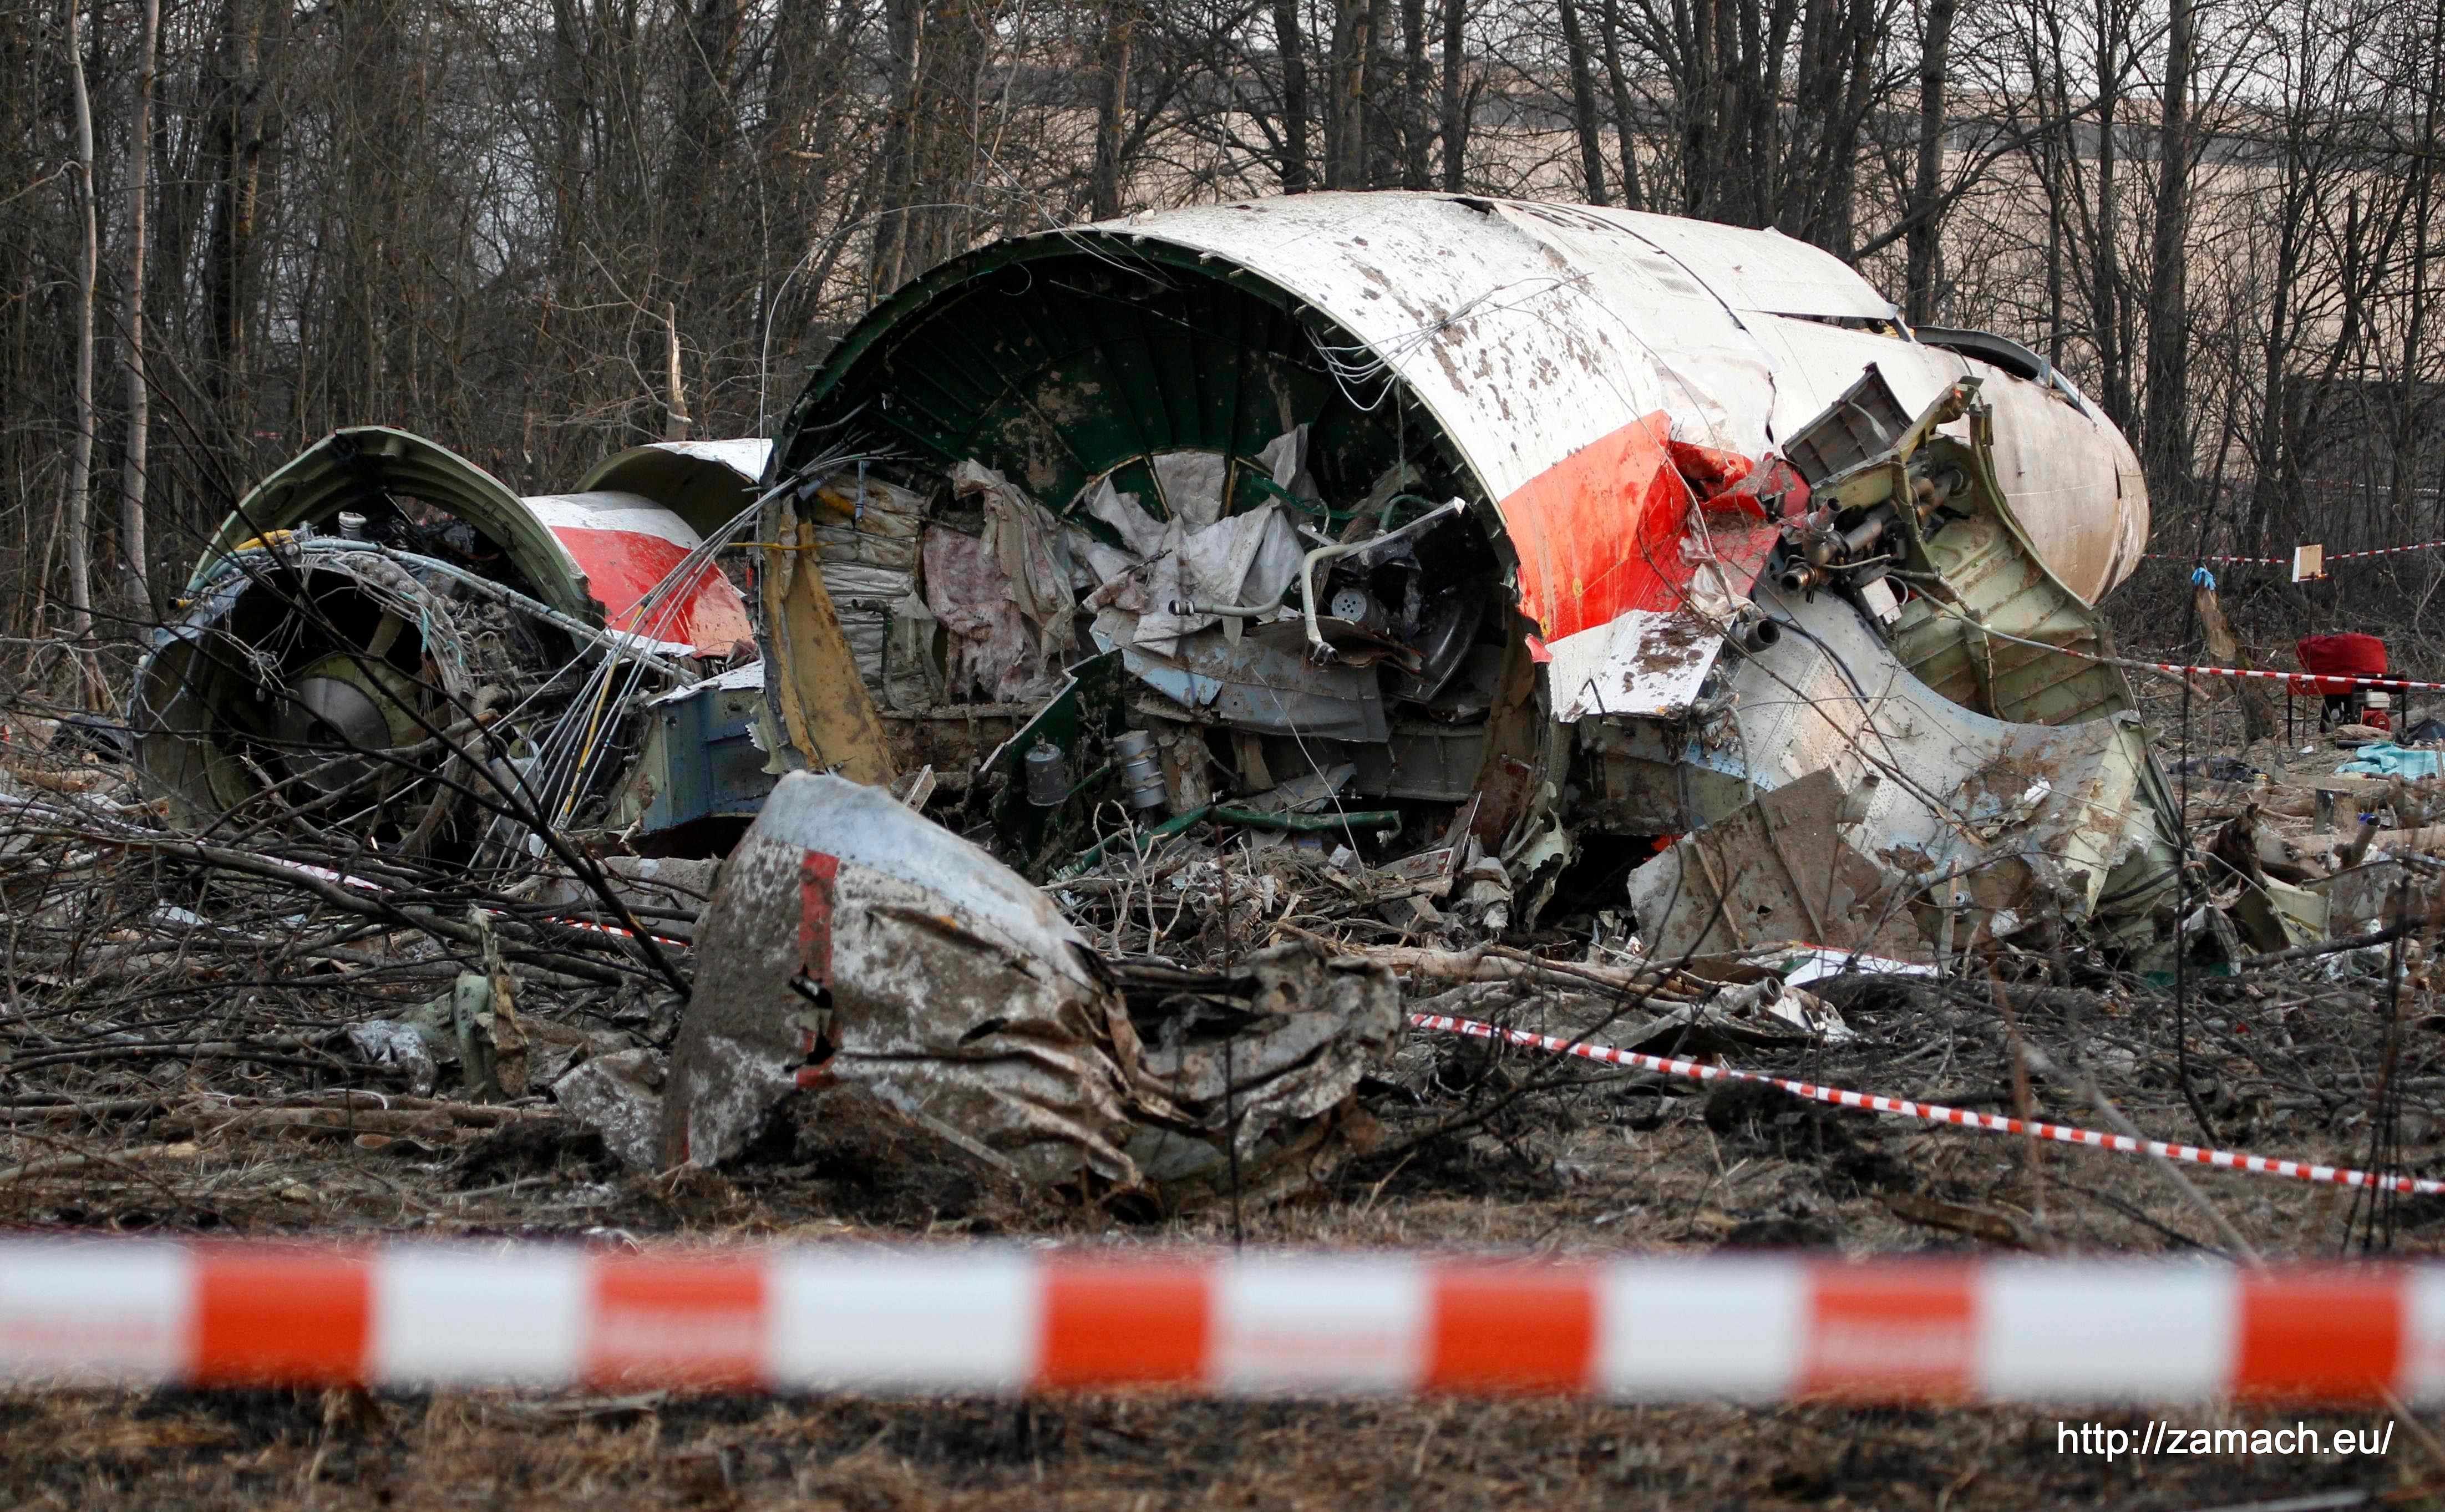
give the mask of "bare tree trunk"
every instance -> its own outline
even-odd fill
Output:
[[[1329,63],[1334,93],[1328,126],[1326,188],[1338,190],[1364,188],[1367,163],[1366,125],[1367,63],[1372,48],[1370,25],[1373,0],[1339,0]]]
[[[1303,29],[1299,20],[1297,0],[1274,0],[1272,14],[1275,46],[1282,76],[1281,161],[1278,168],[1283,194],[1302,194],[1312,187],[1309,135],[1309,108]]]
[[[664,301],[663,321],[665,327],[666,402],[664,439],[676,441],[687,439],[692,421],[687,407],[682,375],[681,344],[674,302]]]
[[[1459,194],[1465,191],[1469,97],[1465,73],[1465,38],[1466,0],[1443,0],[1441,121],[1443,187],[1446,193]]]
[[[1619,0],[1600,0],[1599,31],[1614,117],[1624,207],[1637,212],[1647,208],[1637,159],[1638,121],[1620,46],[1622,24]]]
[[[1929,0],[1919,72],[1919,134],[1910,228],[1906,236],[1906,318],[1913,325],[1932,322],[1934,315],[1939,240],[1936,208],[1941,192],[1947,109],[1946,84],[1955,0]]]
[[[2127,346],[2122,339],[2125,319],[2119,246],[2117,118],[2119,85],[2114,59],[2115,35],[2110,31],[2100,31],[2100,95],[2098,103],[2097,191],[2098,207],[2092,238],[2094,336],[2100,373],[2100,401],[2117,425],[2129,430],[2134,421]],[[2100,4],[2101,23],[2109,8]]]
[[[1572,94],[1572,112],[1580,156],[1586,202],[1599,206],[1610,204],[1596,106],[1591,58],[1577,7],[1573,0],[1558,0]]]
[[[736,0],[698,0],[686,28],[679,70],[679,94],[668,180],[662,196],[672,215],[665,231],[664,271],[676,278],[686,277],[686,265],[727,239],[714,236],[711,212],[737,124],[731,97],[743,18]]]
[[[1401,0],[1401,13],[1405,58],[1403,98],[1399,114],[1403,154],[1403,188],[1421,192],[1431,187],[1430,145],[1432,138],[1425,117],[1431,85],[1426,0]]]
[[[221,98],[215,103],[215,202],[205,293],[211,348],[205,386],[215,411],[213,420],[234,454],[247,449],[251,427],[250,366],[256,234],[269,131],[262,66],[265,0],[224,0]]]
[[[1091,189],[1092,215],[1098,220],[1117,217],[1122,212],[1122,151],[1127,123],[1129,71],[1136,22],[1135,10],[1129,0],[1111,0],[1106,9],[1102,42],[1101,85]]]
[[[918,88],[926,10],[925,0],[887,0],[887,46],[890,65],[891,110],[883,140],[883,209],[871,243],[869,284],[876,298],[888,293],[904,282],[905,246],[912,233],[907,210],[916,171]]]
[[[2440,114],[2445,112],[2445,2],[2435,6],[2428,32],[2435,63],[2422,80],[2417,149],[2419,153],[2412,207],[2413,242],[2409,253],[2409,286],[2400,353],[2398,396],[2391,428],[2390,494],[2397,517],[2408,519],[2413,515],[2417,446],[2421,437],[2419,366],[2425,342],[2431,298],[2429,278],[2434,195],[2440,146]]]
[[[1368,0],[1368,47],[1364,78],[1362,110],[1364,151],[1364,177],[1360,188],[1376,189],[1398,183],[1401,175],[1398,93],[1401,78],[1394,68],[1392,50],[1393,6],[1390,0]]]
[[[145,303],[152,114],[158,71],[159,0],[143,0],[133,119],[127,148],[128,253],[125,279],[125,359],[127,430],[121,483],[121,547],[140,619],[150,610],[146,514],[148,483],[149,401],[146,367]]]
[[[1678,66],[1672,84],[1681,118],[1679,139],[1681,202],[1678,213],[1707,218],[1718,216],[1724,170],[1723,122],[1731,87],[1728,65],[1718,46],[1728,28],[1728,18],[1720,13],[1732,0],[1691,0],[1673,8],[1679,32]]]
[[[2062,328],[2065,306],[2064,247],[2064,217],[2055,168],[2048,164],[2047,205],[2048,221],[2045,258],[2045,281],[2047,307],[2046,356],[2050,365],[2061,366],[2064,346]]]
[[[2190,169],[2189,103],[2194,41],[2193,0],[2171,0],[2160,130],[2158,186],[2153,234],[2149,295],[2145,443],[2151,490],[2162,508],[2183,498],[2191,473],[2188,379],[2189,346],[2187,276]]]
[[[93,178],[95,155],[92,116],[84,68],[78,0],[67,0],[65,38],[73,113],[76,159],[73,178],[82,233],[77,293],[78,329],[73,396],[73,420],[65,520],[69,620],[65,633],[79,639],[88,634],[92,624],[90,484],[95,434],[95,307],[100,238]]]

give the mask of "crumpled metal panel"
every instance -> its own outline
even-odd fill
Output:
[[[1548,674],[1560,722],[1572,723],[1584,719],[1625,717],[1658,718],[1675,714],[1690,703],[1718,661],[1724,643],[1723,628],[1689,610],[1632,609],[1596,630],[1553,644]]]
[[[483,469],[428,439],[387,427],[355,427],[337,430],[262,480],[224,523],[198,564],[190,588],[199,585],[236,546],[258,533],[328,525],[343,512],[386,493],[436,504],[499,544],[544,602],[567,613],[714,654],[727,654],[737,642],[756,639],[743,601],[715,566],[670,596],[671,607],[651,625],[638,625],[640,602],[702,538],[686,521],[656,498],[631,493],[599,492],[521,498]],[[752,480],[732,470],[755,443],[702,443],[731,448],[720,467],[734,490],[748,489]]]
[[[2146,548],[2150,508],[2136,456],[2118,429],[2097,414],[2083,412],[2060,391],[1943,349],[1799,320],[1761,317],[1748,323],[1757,339],[1785,354],[1777,364],[1776,436],[1794,436],[1853,383],[1870,362],[1881,370],[1907,414],[1918,415],[1963,376],[1981,378],[1980,398],[1995,411],[1996,475],[2017,517],[2050,570],[2085,603],[2094,604],[2137,568]],[[1946,433],[1962,434],[1957,421]]]
[[[2027,490],[2032,532],[2060,577],[2091,602],[2136,566],[2148,521],[2145,495],[2128,487],[2121,436],[2042,386],[1950,353],[1884,335],[1771,313],[1889,319],[1894,308],[1838,258],[1775,233],[1610,210],[1406,194],[1315,194],[1157,213],[1061,232],[1061,237],[1158,241],[1197,251],[1285,289],[1347,328],[1418,395],[1497,500],[1525,561],[1545,542],[1513,514],[1512,495],[1577,453],[1658,416],[1670,436],[1759,458],[1820,410],[1874,361],[1913,413],[1967,372],[1985,376],[2002,434],[2038,432],[2003,462],[2006,487]],[[1544,626],[1549,641],[1590,626],[1566,621]]]
[[[2128,718],[2100,719],[2057,728],[1998,721],[1956,704],[1919,681],[1850,605],[1825,593],[1810,601],[1761,587],[1759,604],[1796,632],[1743,659],[1725,681],[1723,711],[1693,734],[1682,759],[1773,791],[1823,772],[1851,798],[1843,836],[1914,894],[1932,886],[1967,894],[1980,917],[1972,923],[2000,939],[2044,920],[2077,925],[2112,899],[2119,919],[2144,924],[2152,877],[2171,878],[2175,849],[2158,814],[2143,735]],[[1633,873],[1634,906],[1663,907],[1668,877]]]
[[[1086,1170],[1120,1185],[1202,1176],[1228,1158],[1219,1141],[1236,1133],[1244,1155],[1292,1157],[1314,1148],[1312,1121],[1344,1102],[1361,1072],[1399,1033],[1398,991],[1383,969],[1324,962],[1297,949],[1252,957],[1227,1008],[1204,1006],[1217,984],[1187,980],[1146,1016],[1158,1036],[1145,1044],[1116,976],[1041,891],[979,849],[872,788],[830,775],[785,775],[732,858],[696,936],[700,976],[674,1047],[663,1128],[663,1162],[713,1165],[742,1150],[792,1089],[843,1083],[858,1086],[1036,1182],[1060,1182]]]
[[[1633,873],[1631,890],[1651,956],[1663,960],[1723,955],[1763,943],[1794,941],[1888,957],[1916,954],[1917,933],[1899,877],[1857,851],[1841,831],[1841,793],[1828,772],[1820,771],[1764,793],[1723,821],[1688,834],[1652,862]]]
[[[1098,960],[1048,897],[977,848],[871,788],[830,775],[785,775],[728,863],[715,900],[700,922],[696,991],[675,1044],[664,1121],[664,1161],[713,1165],[742,1150],[784,1093],[827,1078],[861,1083],[903,1108],[922,1108],[993,1148],[1036,1179],[1056,1179],[1083,1163],[1116,1180],[1135,1174],[1120,1147],[1128,1127],[1126,1061],[1137,1053],[1134,1031]]]
[[[579,480],[575,492],[623,492],[641,495],[675,512],[700,534],[710,534],[756,500],[773,450],[770,439],[755,438],[654,442],[632,447],[601,461]]]

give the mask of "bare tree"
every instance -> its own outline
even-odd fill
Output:
[[[92,548],[90,509],[91,475],[95,438],[95,306],[101,235],[96,206],[94,134],[79,15],[80,0],[65,0],[66,64],[71,86],[75,158],[72,183],[83,236],[77,267],[76,312],[77,331],[70,453],[64,514],[69,616],[65,633],[81,639],[92,629]]]
[[[125,373],[126,438],[121,475],[121,553],[130,580],[130,593],[140,612],[150,608],[146,514],[150,409],[146,366],[145,286],[153,107],[158,73],[160,0],[142,0],[132,125],[127,138],[125,181],[127,229],[122,336]]]
[[[1593,63],[1576,0],[1557,0],[1567,59],[1572,116],[1579,150],[1583,191],[1587,202],[1600,206],[1608,204],[1605,164],[1594,82]]]
[[[2148,289],[2146,423],[2143,437],[2152,491],[2158,499],[2176,500],[2187,484],[2193,463],[2188,384],[2188,234],[2193,158],[2190,121],[2195,19],[2193,0],[2171,0],[2157,144],[2158,166]]]
[[[1943,155],[1949,124],[1947,98],[1955,0],[1928,0],[1919,65],[1919,120],[1915,171],[1912,188],[1907,236],[1906,317],[1913,324],[1932,322],[1935,311],[1939,232],[1938,219],[1943,179]]]

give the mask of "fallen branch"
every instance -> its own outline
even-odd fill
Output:
[[[47,1157],[0,1169],[0,1184],[98,1167],[114,1167],[132,1160],[188,1161],[199,1158],[203,1151],[194,1142],[184,1142],[117,1152],[110,1155],[70,1154]]]

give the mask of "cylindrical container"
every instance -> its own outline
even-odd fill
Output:
[[[1028,803],[1039,809],[1059,806],[1069,794],[1070,779],[1067,763],[1061,750],[1048,739],[1039,737],[1024,756],[1025,789]]]
[[[1122,734],[1114,740],[1114,751],[1119,763],[1122,785],[1129,807],[1142,811],[1165,807],[1167,796],[1161,762],[1153,735],[1132,729]]]
[[[337,517],[337,525],[340,535],[346,540],[359,541],[366,539],[367,519],[364,514],[352,512],[343,512]]]

